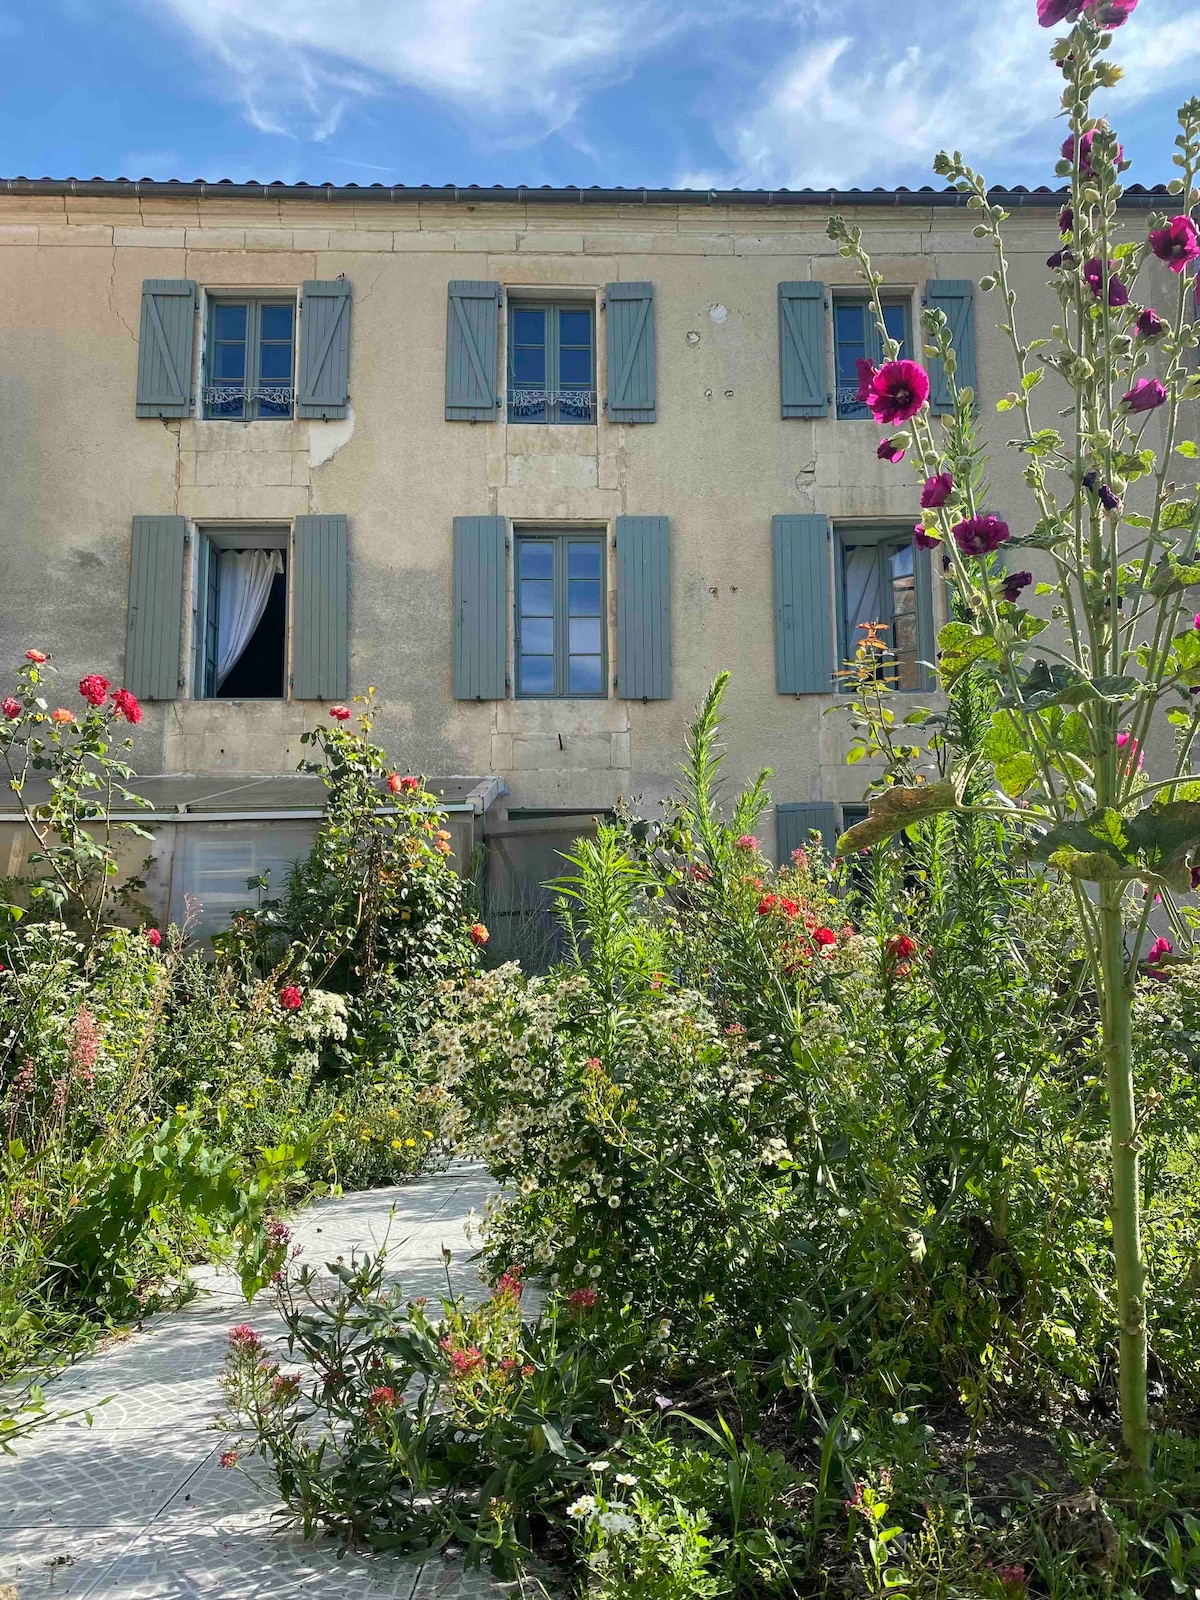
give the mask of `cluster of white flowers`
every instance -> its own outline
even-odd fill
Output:
[[[785,1140],[778,1137],[773,1137],[767,1141],[760,1154],[760,1161],[763,1166],[777,1165],[783,1161],[791,1161],[793,1156]]]
[[[299,1041],[318,1042],[328,1039],[343,1040],[347,1037],[347,1002],[345,996],[319,989],[311,989],[305,995],[304,1006],[289,1015],[288,1030],[291,1037]]]

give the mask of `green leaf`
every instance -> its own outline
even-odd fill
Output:
[[[1027,752],[1021,751],[994,764],[996,779],[1007,796],[1015,798],[1020,795],[1034,783],[1038,776],[1037,766],[1032,756]]]
[[[1163,506],[1159,525],[1163,530],[1190,526],[1196,517],[1197,500],[1172,501]]]
[[[1023,390],[1027,393],[1032,390],[1035,386],[1041,382],[1044,376],[1044,369],[1039,368],[1025,374],[1022,379],[1022,384]]]
[[[960,789],[954,781],[942,781],[936,783],[912,786],[893,786],[870,800],[867,819],[851,828],[838,839],[837,848],[839,854],[849,854],[866,849],[889,838],[914,823],[957,807],[960,799]]]
[[[938,637],[940,655],[939,666],[943,677],[948,680],[954,679],[974,664],[981,661],[998,661],[1001,655],[999,644],[992,635],[978,633],[966,623],[954,621],[944,625]]]
[[[1200,457],[1200,449],[1194,441],[1186,440],[1176,446],[1177,453],[1189,459],[1195,459]]]

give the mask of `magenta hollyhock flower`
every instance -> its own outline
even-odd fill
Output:
[[[1141,750],[1137,739],[1125,730],[1116,735],[1115,742],[1117,749],[1123,753],[1125,758],[1122,764],[1127,771],[1131,771],[1135,768],[1142,769],[1144,762],[1144,754]]]
[[[1004,599],[1014,604],[1018,599],[1020,594],[1033,580],[1032,574],[1026,570],[1007,575],[1002,590]]]
[[[907,359],[886,362],[878,369],[871,383],[866,402],[876,422],[883,427],[907,421],[918,412],[928,399],[930,388],[928,376],[918,363]]]
[[[858,358],[856,362],[857,384],[856,401],[862,403],[867,401],[877,370],[873,362],[864,358]]]
[[[1095,175],[1091,157],[1095,138],[1095,130],[1091,130],[1083,134],[1079,142],[1079,170],[1082,177],[1091,178]],[[1066,138],[1061,148],[1061,154],[1064,160],[1074,163],[1076,151],[1076,137],[1072,134]],[[1117,144],[1116,161],[1119,166],[1126,160],[1123,145]]]
[[[1080,11],[1081,0],[1038,0],[1037,11],[1039,24],[1045,28],[1053,27],[1066,20],[1074,20]]]
[[[1115,307],[1123,306],[1129,302],[1128,290],[1116,271],[1116,263],[1110,261],[1108,265],[1108,305]],[[1094,294],[1098,299],[1104,295],[1104,263],[1098,258],[1091,258],[1085,264],[1082,275]]]
[[[1173,951],[1173,946],[1169,940],[1164,937],[1159,937],[1153,943],[1148,953],[1147,962],[1154,963]]]
[[[991,553],[1011,538],[1008,524],[993,514],[965,519],[954,525],[951,532],[957,546],[964,556],[983,556]]]
[[[1168,265],[1173,272],[1182,273],[1190,261],[1200,258],[1200,234],[1190,216],[1180,214],[1171,218],[1164,228],[1150,231],[1149,240],[1154,254]]]
[[[1090,13],[1093,20],[1103,27],[1114,29],[1123,25],[1137,8],[1138,0],[1084,0],[1083,9],[1085,14]]]
[[[1153,307],[1146,307],[1140,312],[1135,324],[1137,335],[1141,338],[1147,340],[1155,340],[1162,336],[1167,330],[1167,323],[1157,312]]]
[[[79,691],[82,697],[93,707],[98,707],[104,704],[109,692],[110,686],[109,681],[101,675],[93,673],[87,675],[79,681]]]
[[[1068,206],[1064,206],[1060,212],[1059,221],[1059,229],[1061,234],[1072,233],[1074,226],[1074,213],[1072,207]]]
[[[1126,392],[1121,401],[1131,413],[1140,413],[1152,410],[1164,404],[1167,398],[1166,389],[1158,379],[1141,379],[1136,382],[1131,390]]]
[[[944,471],[925,479],[920,496],[920,504],[923,509],[936,509],[945,504],[954,490],[955,482],[952,472]]]
[[[904,458],[905,449],[899,447],[888,437],[882,441],[877,450],[877,458],[895,465]]]
[[[1073,252],[1068,247],[1064,247],[1054,252],[1047,258],[1046,265],[1052,270],[1057,270],[1074,265],[1076,258]]]
[[[1110,486],[1106,483],[1099,486],[1098,497],[1100,502],[1104,509],[1110,512],[1120,510],[1121,501]]]
[[[921,522],[914,524],[913,539],[917,548],[924,550],[931,550],[937,547],[941,542],[939,538]]]

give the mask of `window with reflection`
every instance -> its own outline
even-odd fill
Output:
[[[606,693],[604,535],[518,534],[516,542],[516,693],[522,697],[604,697]]]
[[[212,298],[209,302],[202,412],[206,419],[250,420],[287,419],[293,416],[295,393],[295,339],[296,305],[295,299],[236,299]]]
[[[596,392],[593,307],[586,305],[537,305],[518,300],[509,302],[508,333],[508,421],[516,423],[594,423],[596,414]]]
[[[933,654],[932,586],[928,553],[916,550],[910,532],[866,528],[841,530],[839,537],[840,599],[840,656],[847,660],[852,658],[867,625],[881,624],[880,634],[892,651],[889,673],[894,688],[913,691],[928,688],[927,675],[920,662]]]
[[[833,305],[837,416],[842,419],[864,418],[870,415],[865,403],[857,399],[859,380],[857,363],[865,359],[877,365],[883,360],[883,341],[876,324],[873,307],[866,299],[846,298],[838,296]],[[883,318],[889,337],[899,343],[901,360],[910,357],[910,303],[907,297],[882,298]]]

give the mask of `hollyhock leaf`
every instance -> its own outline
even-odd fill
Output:
[[[1038,778],[1038,769],[1032,756],[1027,751],[1022,751],[1010,757],[995,763],[994,768],[996,779],[1007,796],[1014,799],[1024,793]]]
[[[978,633],[965,623],[953,621],[944,625],[938,636],[940,673],[947,682],[952,681],[974,664],[987,661],[999,661],[1001,652],[999,645],[992,635]]]
[[[1130,846],[1138,852],[1144,867],[1174,887],[1190,887],[1190,870],[1185,863],[1200,843],[1200,802],[1193,800],[1173,800],[1155,803],[1139,812],[1125,824]]]
[[[884,841],[913,824],[931,816],[955,809],[960,804],[960,789],[954,781],[941,781],[925,785],[892,787],[870,800],[868,817],[845,832],[837,841],[837,854],[849,855]]]
[[[1156,565],[1154,575],[1149,585],[1149,592],[1157,598],[1194,587],[1200,586],[1200,563],[1181,563],[1172,551],[1167,551]]]
[[[1186,440],[1176,446],[1177,453],[1189,459],[1195,459],[1200,456],[1200,449],[1194,441]]]
[[[1169,529],[1190,526],[1196,517],[1197,504],[1195,500],[1169,502],[1163,506],[1160,519],[1160,528]]]
[[[1135,881],[1141,876],[1137,869],[1101,852],[1083,852],[1066,846],[1052,852],[1045,857],[1049,865],[1078,880],[1098,883],[1106,881]]]

